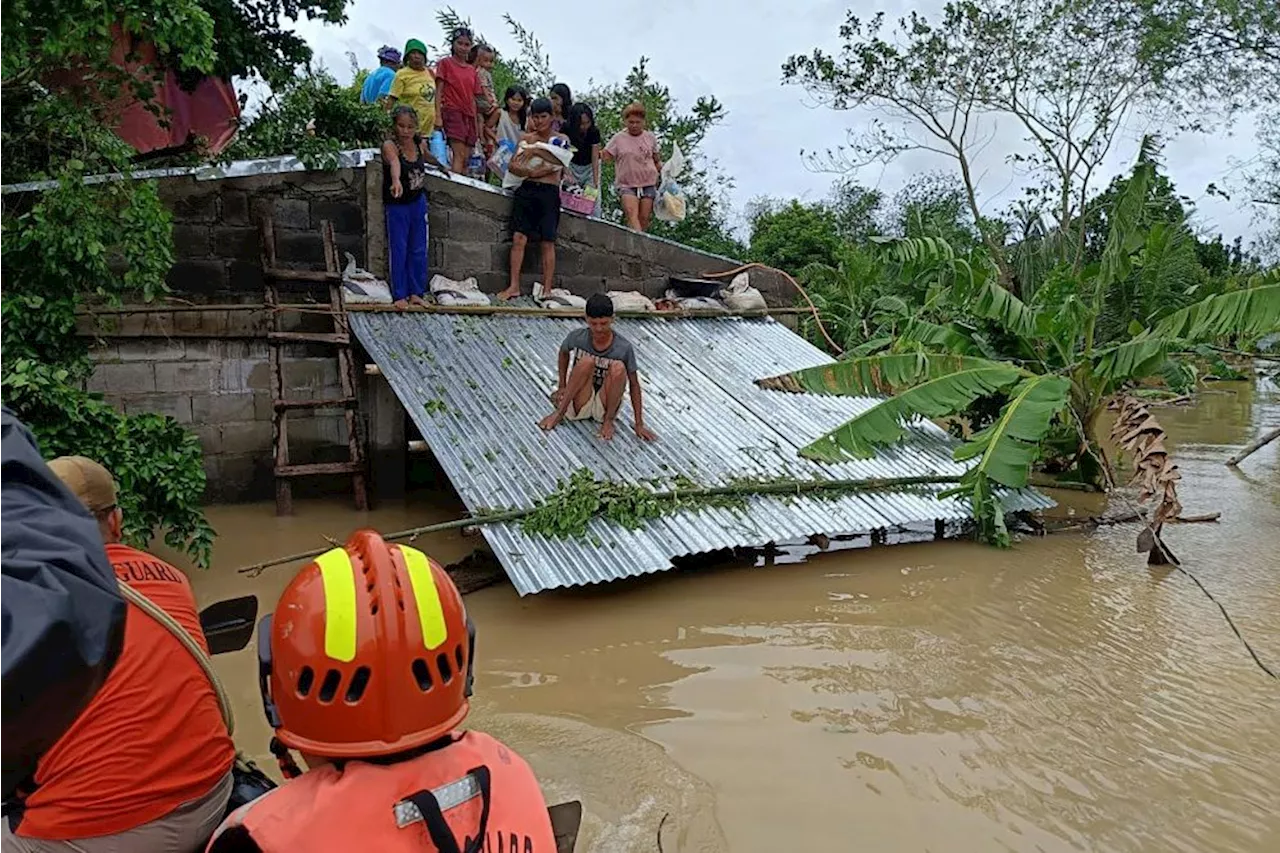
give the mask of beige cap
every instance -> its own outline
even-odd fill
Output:
[[[91,513],[97,514],[114,507],[117,502],[116,485],[109,471],[98,462],[82,456],[64,456],[51,460],[48,464],[50,468]]]

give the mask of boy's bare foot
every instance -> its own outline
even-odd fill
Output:
[[[408,301],[404,299],[400,299],[393,302],[393,307],[398,311],[402,311],[407,309],[408,305]]]
[[[549,431],[555,428],[560,422],[562,417],[554,413],[547,416],[538,423],[539,427],[545,431]]]
[[[414,295],[409,298],[409,304],[418,307],[426,307],[427,303],[420,295]]]
[[[598,434],[600,439],[607,441],[611,440],[614,437],[615,425],[613,421],[602,423]]]
[[[497,294],[497,299],[501,301],[506,301],[520,297],[520,290],[508,288]]]

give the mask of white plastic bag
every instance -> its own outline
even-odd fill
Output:
[[[735,276],[728,287],[722,292],[724,304],[732,311],[736,312],[757,311],[767,310],[768,306],[763,296],[758,289],[750,286],[748,273],[743,272]]]
[[[479,290],[476,279],[472,277],[459,281],[453,280],[438,274],[433,276],[429,284],[430,291],[438,304],[451,306],[464,305],[491,305],[490,297]]]
[[[613,303],[615,311],[656,311],[654,303],[640,292],[636,291],[608,291],[607,294]]]
[[[677,143],[673,145],[672,155],[663,166],[654,207],[654,216],[662,222],[678,222],[684,220],[686,213],[686,200],[684,192],[678,180],[685,171],[686,161]]]
[[[534,282],[532,297],[541,308],[586,308],[586,301],[583,297],[575,295],[566,290],[559,288],[548,289],[540,282]]]

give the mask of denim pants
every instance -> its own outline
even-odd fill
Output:
[[[406,204],[385,204],[390,272],[390,287],[393,300],[403,300],[415,295],[423,296],[426,291],[428,264],[427,248],[428,238],[427,214],[428,210],[426,197],[423,193],[416,201]]]

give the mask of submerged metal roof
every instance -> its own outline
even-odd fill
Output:
[[[615,328],[635,345],[644,395],[646,422],[660,437],[648,444],[634,436],[629,401],[624,402],[613,442],[599,441],[594,423],[566,423],[547,434],[536,423],[551,411],[548,396],[556,385],[558,348],[566,333],[581,325],[581,320],[535,317],[380,312],[349,314],[355,333],[383,372],[470,511],[531,506],[557,488],[557,481],[585,466],[602,479],[639,483],[685,476],[703,486],[730,485],[741,478],[847,479],[960,474],[966,466],[951,460],[951,439],[932,422],[912,426],[909,439],[866,460],[823,465],[798,457],[799,448],[874,404],[873,399],[795,395],[759,389],[754,380],[831,361],[826,355],[773,319],[619,319]],[[706,508],[659,517],[637,531],[595,518],[584,540],[525,535],[517,522],[484,526],[482,531],[520,594],[623,578],[672,568],[671,558],[727,548],[800,540],[816,533],[835,535],[970,518],[966,502],[934,497],[940,487],[831,496],[756,496],[742,509]],[[1006,495],[1009,509],[1046,508],[1053,503],[1032,489]]]

